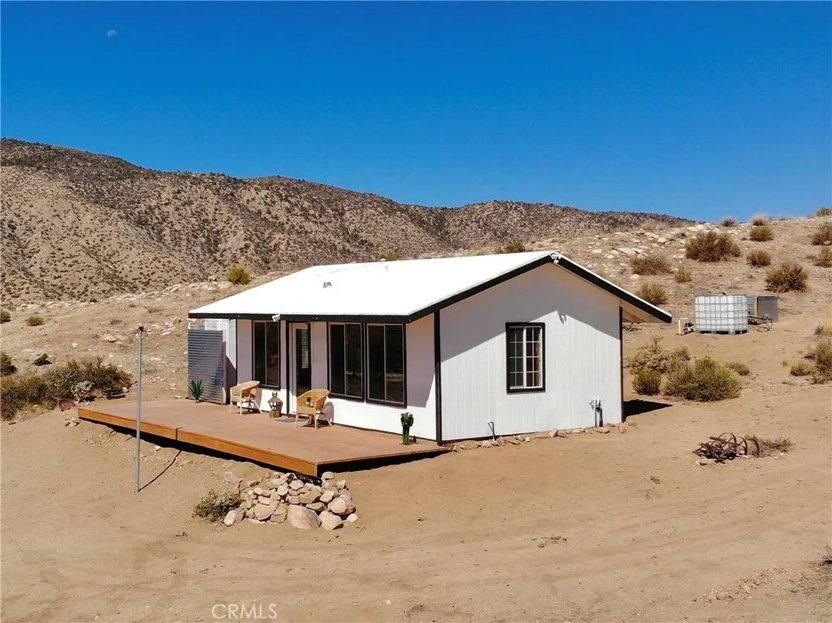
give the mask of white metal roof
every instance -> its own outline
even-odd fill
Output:
[[[506,254],[314,266],[191,311],[190,317],[270,317],[276,315],[289,318],[390,317],[412,320],[436,308],[544,263],[554,262],[603,288],[631,301],[630,307],[642,310],[636,320],[657,320],[670,321],[670,315],[558,254],[547,251]]]

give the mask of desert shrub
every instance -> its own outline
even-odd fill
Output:
[[[749,265],[756,267],[769,266],[771,263],[771,256],[769,252],[760,249],[750,251],[747,255],[747,261]]]
[[[0,310],[0,324],[10,322],[11,320],[11,313],[6,310]]]
[[[396,251],[392,250],[382,250],[377,257],[378,260],[390,261],[394,261],[399,259],[399,255]]]
[[[813,371],[813,367],[811,363],[807,361],[799,361],[791,365],[790,370],[790,375],[798,377],[809,376]]]
[[[671,267],[666,257],[660,254],[648,254],[650,255],[636,256],[630,259],[630,265],[633,272],[640,275],[652,275],[667,274],[671,272]]]
[[[17,369],[13,363],[11,358],[8,354],[4,352],[0,352],[0,376],[7,376],[16,373]]]
[[[832,245],[832,221],[820,223],[812,235],[811,241],[813,245]]]
[[[735,218],[731,217],[726,217],[721,221],[720,225],[724,227],[733,227],[737,225],[737,221]]]
[[[754,215],[751,220],[751,224],[754,226],[763,226],[771,222],[771,218],[770,215],[764,213],[760,213]]]
[[[765,279],[766,283],[766,287],[769,291],[780,293],[792,291],[804,292],[807,288],[808,274],[804,268],[794,262],[787,261],[775,268],[771,268],[768,272]]]
[[[718,262],[733,257],[737,257],[741,255],[741,251],[739,246],[727,233],[707,232],[701,232],[687,242],[685,252],[687,258],[697,260],[703,262]]]
[[[245,285],[251,282],[251,276],[248,270],[242,266],[237,265],[230,267],[227,273],[227,280],[231,283],[237,285]]]
[[[231,510],[235,509],[243,502],[239,492],[225,492],[218,494],[215,490],[211,489],[195,506],[193,512],[193,516],[216,522],[222,519]]]
[[[745,363],[733,361],[726,364],[725,363],[726,367],[734,371],[740,376],[746,376],[750,374],[750,369]]]
[[[691,358],[688,349],[684,346],[671,350],[662,348],[660,338],[653,337],[650,343],[644,346],[640,347],[632,357],[628,358],[627,363],[635,376],[642,370],[652,370],[662,373],[666,373],[679,362],[686,362]]]
[[[774,237],[774,232],[771,226],[766,224],[761,225],[756,225],[752,227],[749,233],[749,239],[756,242],[771,241]]]
[[[524,244],[518,241],[514,241],[502,246],[496,248],[495,252],[499,254],[508,253],[512,253],[525,252],[526,248]]]
[[[666,303],[668,300],[668,294],[663,286],[649,282],[642,285],[637,292],[637,296],[654,305],[660,305]]]
[[[816,346],[812,352],[814,363],[814,369],[812,373],[814,383],[823,383],[832,380],[832,341],[828,340],[823,340]]]
[[[781,452],[783,453],[791,451],[792,443],[789,438],[782,437],[774,438],[762,438],[753,434],[744,435],[749,444],[749,450],[750,454],[755,448],[754,441],[759,448],[759,453],[755,456],[768,456],[776,452]]]
[[[674,275],[674,280],[678,283],[689,283],[692,279],[692,274],[689,268],[684,265],[680,265],[677,269]]]
[[[660,390],[662,378],[661,372],[651,369],[641,369],[633,378],[632,385],[635,392],[642,395],[648,395],[652,396],[658,394]]]
[[[39,326],[43,325],[45,321],[41,316],[37,315],[33,315],[26,318],[25,322],[28,326],[32,327]]]
[[[40,406],[52,408],[59,399],[74,398],[77,394],[77,387],[81,384],[87,387],[85,394],[103,394],[109,390],[122,388],[131,384],[131,376],[113,364],[104,364],[102,358],[79,360],[70,360],[63,365],[57,366],[42,374],[34,371],[16,374],[3,380],[2,394],[0,394],[0,413],[4,420],[12,419],[22,408]]]
[[[832,207],[822,207],[816,211],[816,216],[821,217],[827,217],[832,216]]]
[[[669,371],[665,383],[664,390],[666,394],[694,401],[707,402],[718,401],[739,396],[741,389],[741,383],[735,372],[710,357],[703,357],[692,362],[678,363]]]
[[[821,324],[815,327],[814,334],[817,337],[832,337],[832,324]]]
[[[828,268],[832,267],[832,249],[824,246],[817,255],[813,257],[814,262],[815,266],[824,268]]]

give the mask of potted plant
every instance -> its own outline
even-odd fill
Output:
[[[191,378],[188,385],[190,395],[196,402],[200,402],[200,400],[204,390],[204,384],[202,378]]]

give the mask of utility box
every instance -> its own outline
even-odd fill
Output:
[[[746,333],[748,329],[748,301],[745,295],[707,294],[695,297],[696,326],[699,333],[718,333],[729,334]]]
[[[766,317],[773,321],[778,321],[778,297],[771,295],[747,295],[747,315],[761,318]]]

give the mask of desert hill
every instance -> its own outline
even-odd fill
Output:
[[[238,179],[218,174],[171,173],[142,168],[118,158],[4,138],[0,144],[0,187],[2,191],[2,282],[5,306],[49,300],[93,299],[124,292],[164,288],[179,283],[205,281],[224,273],[231,264],[242,263],[258,274],[317,263],[374,259],[383,250],[391,250],[402,256],[447,253],[491,246],[517,240],[531,241],[636,228],[687,224],[683,219],[654,214],[623,212],[591,212],[550,204],[491,201],[450,209],[401,204],[383,197],[284,177]]]

